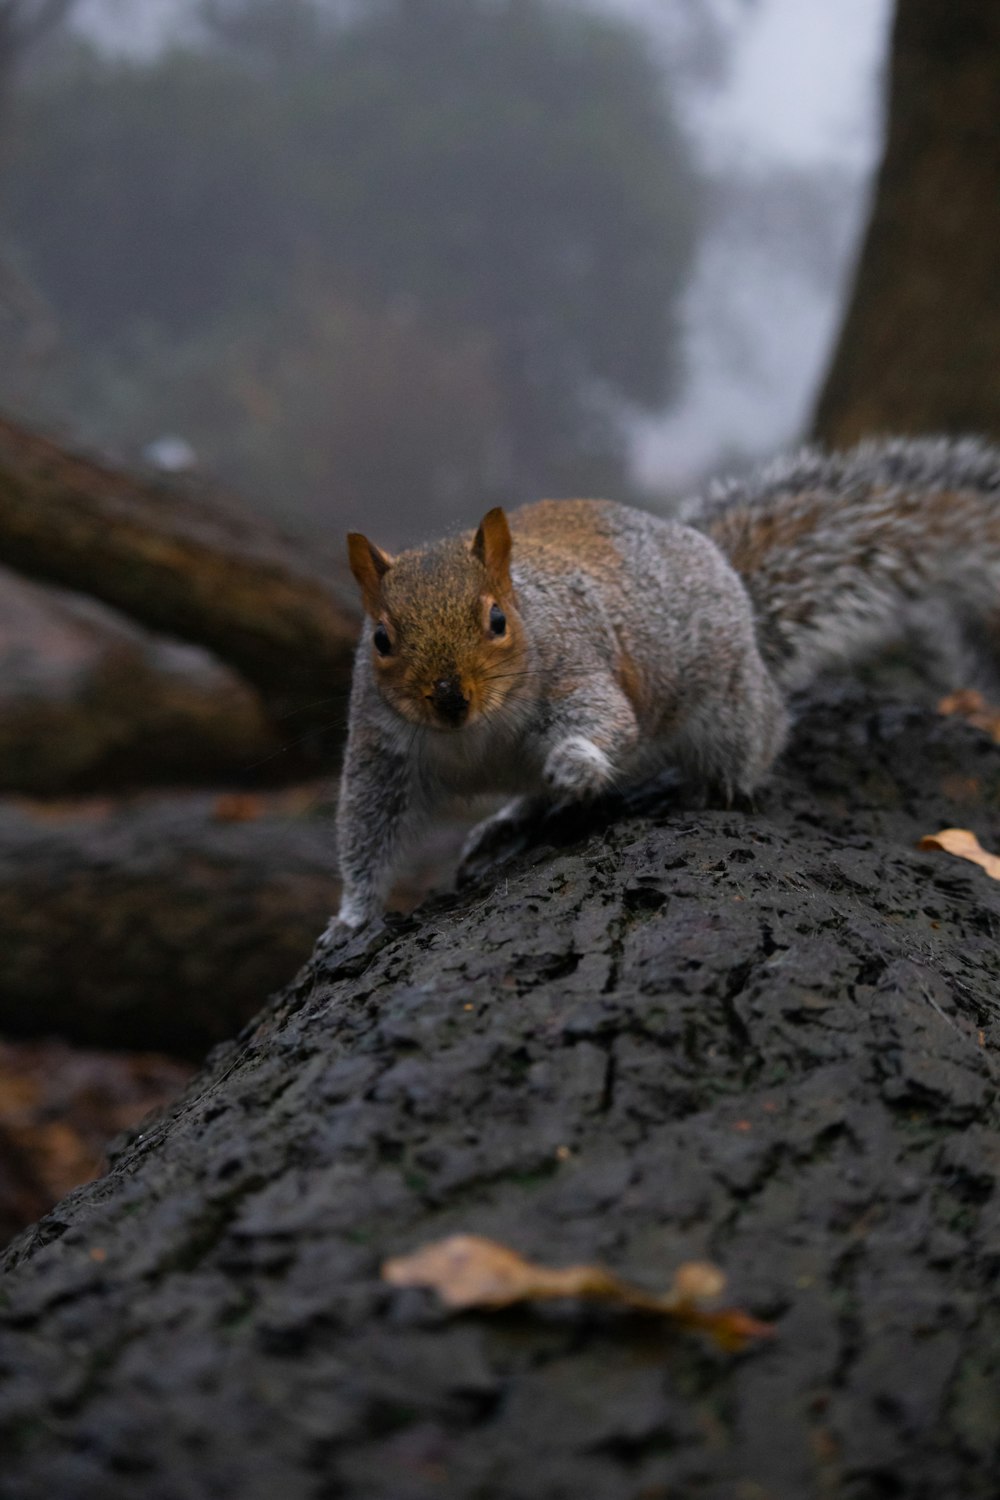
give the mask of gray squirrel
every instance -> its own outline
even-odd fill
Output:
[[[356,656],[337,823],[344,896],[324,940],[334,944],[380,915],[395,871],[422,828],[451,800],[491,794],[512,799],[495,818],[516,819],[537,799],[584,799],[644,780],[672,765],[729,798],[752,793],[778,756],[789,732],[786,697],[826,668],[857,661],[912,628],[940,623],[979,646],[1000,640],[1000,452],[970,438],[869,442],[838,456],[807,450],[716,488],[670,521],[606,500],[542,500],[511,512],[492,508],[476,531],[391,557],[357,532],[348,537],[349,559],[369,618]]]

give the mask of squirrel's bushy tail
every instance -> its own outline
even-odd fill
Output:
[[[772,464],[753,477],[717,485],[706,500],[688,507],[684,519],[713,537],[745,583],[758,617],[762,653],[777,680],[786,690],[802,687],[824,668],[853,662],[915,629],[939,631],[943,622],[1000,661],[1000,451],[974,439],[916,439],[866,443],[841,455],[806,450]]]

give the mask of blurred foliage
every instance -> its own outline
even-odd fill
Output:
[[[26,55],[50,34],[61,26],[76,4],[76,0],[0,0],[0,92],[6,88],[10,74]]]
[[[62,347],[33,380],[17,365],[0,374],[0,398],[129,454],[165,430],[182,433],[213,472],[287,515],[327,523],[350,512],[412,536],[494,499],[625,486],[621,417],[628,404],[657,409],[675,394],[679,375],[678,300],[691,266],[695,234],[693,170],[660,76],[633,29],[555,0],[379,0],[325,7],[311,0],[208,0],[204,46],[127,64],[79,49],[35,78],[20,100],[0,187],[1,226],[21,268],[55,313]]]

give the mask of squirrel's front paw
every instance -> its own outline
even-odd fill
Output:
[[[342,947],[369,923],[370,919],[360,910],[355,911],[351,906],[345,904],[338,915],[332,917],[326,928],[317,941],[316,947],[318,951],[328,952]]]
[[[613,767],[608,757],[598,746],[582,735],[572,735],[555,745],[546,759],[543,774],[546,785],[556,794],[576,798],[586,798],[596,796],[609,785],[613,775]]]
[[[343,946],[359,929],[350,925],[336,917],[332,917],[326,928],[316,941],[316,951],[329,952],[335,950]]]

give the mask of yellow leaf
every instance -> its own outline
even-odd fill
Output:
[[[945,829],[936,834],[926,836],[920,840],[917,847],[922,850],[941,850],[974,863],[982,867],[991,878],[1000,880],[1000,858],[983,850],[976,836],[968,830],[960,829]]]
[[[625,1281],[598,1264],[551,1268],[528,1260],[506,1246],[481,1236],[458,1234],[426,1245],[410,1255],[385,1261],[381,1276],[394,1286],[420,1286],[434,1289],[446,1306],[456,1309],[498,1309],[518,1303],[561,1298],[574,1298],[601,1302],[629,1311],[665,1317],[684,1325],[702,1328],[727,1349],[740,1349],[750,1338],[770,1336],[772,1328],[735,1309],[707,1310],[698,1304],[715,1299],[725,1287],[724,1273],[710,1263],[690,1262],[678,1268],[671,1291],[657,1296]]]

